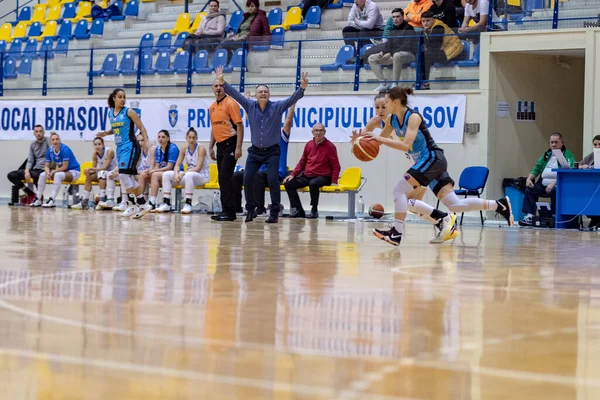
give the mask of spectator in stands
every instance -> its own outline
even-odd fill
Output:
[[[304,0],[302,6],[302,15],[303,19],[307,17],[306,16],[311,7],[315,6],[319,6],[322,10],[326,8],[332,1],[333,0]]]
[[[463,44],[450,27],[440,20],[434,19],[432,10],[428,10],[421,15],[424,28],[422,34],[424,39],[422,48],[423,50],[422,61],[420,65],[421,69],[421,77],[424,82],[421,86],[422,91],[430,89],[428,81],[431,67],[436,63],[445,63],[451,60],[459,59],[462,55],[464,48]]]
[[[586,169],[594,167],[594,152],[592,152],[586,156],[579,164],[579,168],[582,169]],[[593,139],[593,148],[600,148],[600,135],[596,135]]]
[[[286,99],[278,101],[270,101],[270,89],[265,85],[259,85],[256,89],[256,100],[247,99],[229,84],[224,81],[223,67],[217,67],[216,72],[217,79],[224,87],[225,93],[229,95],[245,109],[250,127],[252,145],[248,150],[244,175],[244,184],[247,212],[245,222],[253,222],[255,204],[253,191],[255,178],[261,164],[267,164],[267,173],[272,205],[267,223],[277,223],[279,215],[280,193],[280,185],[278,177],[278,172],[280,151],[281,121],[284,112],[304,96],[304,92],[308,85],[308,74],[303,72],[299,81],[300,85],[293,95]]]
[[[40,175],[44,170],[46,157],[46,153],[49,147],[49,140],[44,135],[44,128],[40,125],[35,125],[33,133],[36,139],[30,144],[28,157],[26,161],[22,164],[18,170],[12,171],[7,175],[8,179],[13,185],[11,199],[11,205],[19,203],[19,190],[22,189],[27,196],[35,196],[35,193],[25,185],[22,181],[28,182],[32,179],[35,186],[38,187],[38,179]]]
[[[364,55],[368,56],[368,62],[375,75],[381,84],[374,90],[378,91],[387,90],[396,85],[400,78],[403,64],[409,64],[416,60],[415,54],[418,43],[416,38],[407,38],[406,35],[414,35],[414,28],[404,20],[404,11],[400,8],[395,8],[390,19],[392,22],[391,27],[386,26],[384,36],[389,39],[385,42],[374,46]],[[384,83],[386,82],[381,65],[393,65],[393,81],[392,85]],[[397,38],[392,38],[395,36],[401,36]]]
[[[348,17],[348,25],[342,29],[342,35],[346,44],[354,47],[358,53],[363,44],[362,39],[374,41],[381,38],[384,26],[383,20],[378,6],[373,0],[354,0],[354,4],[352,7]],[[356,59],[350,59],[348,63],[354,64]]]
[[[289,197],[291,208],[290,218],[302,218],[306,217],[303,207],[298,194],[297,190],[308,186],[310,190],[311,204],[311,211],[308,218],[313,219],[318,218],[318,205],[320,188],[327,185],[337,184],[341,168],[335,145],[325,137],[326,129],[322,123],[318,123],[313,126],[312,131],[314,138],[306,144],[301,158],[293,172],[283,180],[284,185]]]
[[[58,133],[52,132],[50,136],[50,146],[47,150],[46,155],[44,171],[40,174],[36,201],[30,207],[44,207],[51,208],[55,207],[55,199],[59,192],[63,182],[72,182],[77,180],[80,175],[80,166],[71,149],[62,143]],[[42,205],[41,201],[46,184],[46,179],[53,180],[51,197]]]
[[[432,5],[431,0],[412,0],[404,10],[405,14],[405,20],[411,25],[415,28],[422,28],[423,26],[421,21],[422,15],[424,12],[430,9]]]
[[[579,164],[579,169],[586,169],[594,167],[594,151],[585,157]],[[596,216],[589,216],[590,220],[588,228],[593,229],[600,227],[600,217]],[[600,148],[600,135],[596,135],[593,139],[593,148]]]
[[[259,9],[259,0],[248,0],[246,3],[247,11],[244,15],[244,18],[237,33],[237,34],[227,37],[220,47],[226,49],[231,53],[242,46],[245,41],[250,45],[265,45],[270,43],[270,38],[271,34],[267,16],[265,11]]]
[[[551,170],[561,168],[556,157],[553,153],[553,150],[561,150],[567,162],[573,167],[575,160],[574,156],[564,145],[563,137],[560,133],[556,132],[550,136],[550,148],[545,151],[539,159],[526,180],[526,189],[522,207],[522,211],[525,215],[523,220],[519,221],[519,226],[531,226],[533,222],[533,216],[535,215],[536,203],[540,196],[550,196],[552,213],[555,214],[556,182],[556,173]],[[541,178],[535,183],[535,179],[541,176]]]
[[[219,10],[219,0],[210,0],[208,7],[208,14],[204,17],[195,33],[187,37],[184,44],[184,48],[190,47],[190,53],[194,54],[195,52],[204,47],[208,47],[210,51],[214,45],[221,43],[223,39],[226,25],[226,18],[224,13]]]
[[[456,16],[456,11],[455,7],[450,0],[432,0],[432,5],[429,11],[433,13],[434,18],[439,20],[454,30],[458,29],[458,24]]]
[[[483,32],[487,30],[488,17],[489,11],[489,0],[466,0],[462,25],[458,30],[459,33],[464,34],[470,33]],[[492,22],[499,22],[498,16],[493,9]],[[478,43],[479,41],[479,37],[475,36],[473,42]],[[470,20],[474,20],[474,25],[469,26]]]

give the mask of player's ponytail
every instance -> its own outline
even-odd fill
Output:
[[[392,100],[400,100],[400,101],[403,106],[407,106],[408,102],[408,96],[413,94],[413,90],[412,88],[396,86],[387,92],[387,96]]]

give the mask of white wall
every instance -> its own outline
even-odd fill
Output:
[[[336,143],[342,169],[353,166],[360,166],[367,181],[362,194],[367,206],[373,203],[382,203],[387,210],[393,210],[392,188],[408,167],[403,153],[387,148],[382,148],[379,156],[376,160],[366,163],[358,161],[350,152],[351,147],[349,143]],[[468,92],[467,97],[467,104],[466,123],[478,122],[482,124],[482,132],[475,135],[465,135],[463,144],[443,145],[449,165],[449,173],[457,180],[463,168],[470,165],[486,165],[487,143],[487,137],[484,127],[485,123],[481,119],[483,105],[477,92]],[[27,156],[29,141],[7,141],[2,143],[2,157],[0,157],[0,170],[6,173],[17,168]],[[326,195],[321,197],[321,210],[347,210],[347,195]],[[92,142],[70,141],[65,141],[72,149],[80,162],[90,160],[92,153]],[[288,165],[293,168],[301,156],[304,147],[304,143],[291,143],[289,148]],[[10,183],[3,177],[0,181],[0,198],[10,198]],[[309,194],[301,194],[302,198],[308,209],[309,203]],[[434,204],[435,200],[432,194],[428,192],[426,200]],[[287,195],[283,193],[282,197],[284,205],[288,207]],[[245,163],[245,153],[240,163]],[[246,142],[244,150],[250,145]]]

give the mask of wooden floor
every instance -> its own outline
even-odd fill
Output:
[[[468,226],[454,243],[429,245],[433,230],[425,224],[409,224],[403,244],[397,249],[371,236],[372,224],[334,221],[284,220],[277,225],[266,225],[260,219],[246,226],[241,220],[220,224],[200,215],[148,215],[141,220],[122,220],[114,213],[0,207],[0,399],[26,399],[220,399],[600,399],[600,234],[592,233]]]

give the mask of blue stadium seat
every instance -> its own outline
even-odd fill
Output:
[[[32,58],[29,56],[23,56],[20,63],[18,70],[18,75],[27,75],[31,76],[32,70]]]
[[[279,27],[274,29],[271,33],[271,41],[270,48],[273,49],[284,49],[285,31],[282,27]]]
[[[92,23],[92,25],[89,32],[90,36],[94,38],[98,38],[103,36],[104,24],[104,19],[99,18],[101,19],[95,19]]]
[[[28,33],[28,37],[34,37],[41,36],[42,32],[42,27],[40,22],[34,22],[29,29]]]
[[[354,57],[355,53],[355,50],[353,46],[345,45],[339,50],[334,63],[330,64],[321,65],[321,71],[335,71],[341,69],[345,66],[347,61]]]
[[[170,32],[162,32],[156,42],[156,44],[153,48],[153,52],[155,53],[161,51],[170,51],[171,46],[172,36]]]
[[[49,37],[44,39],[38,51],[38,58],[43,58],[45,57],[45,53],[47,52],[47,56],[49,59],[54,58],[53,43],[54,39]]]
[[[174,53],[183,48],[183,44],[185,40],[190,34],[187,32],[180,32],[177,37],[174,43],[171,47],[171,53]]]
[[[477,43],[474,54],[471,60],[461,61],[456,62],[456,64],[460,67],[475,67],[479,66],[480,56],[480,45],[478,44]]]
[[[308,28],[320,28],[321,22],[321,8],[318,6],[312,6],[308,11],[306,15],[305,22]]]
[[[139,1],[137,0],[130,0],[127,4],[124,15],[126,19],[136,19],[138,18],[139,8]]]
[[[136,51],[125,51],[119,67],[118,73],[109,73],[105,73],[105,75],[109,76],[121,74],[126,75],[134,75],[138,73],[135,67]]]
[[[172,74],[174,71],[174,69],[170,67],[170,61],[171,53],[168,51],[160,51],[158,58],[155,64],[154,69],[159,75]]]
[[[180,51],[180,52],[176,54],[173,64],[173,68],[175,72],[175,73],[182,74],[186,73],[187,74],[190,55],[190,53],[186,51]]]
[[[19,58],[21,56],[23,40],[21,39],[13,39],[13,41],[7,53],[8,56],[11,56],[15,58]]]
[[[257,52],[267,51],[270,49],[270,45],[255,45],[251,47],[252,51]]]
[[[70,21],[65,20],[60,26],[57,36],[57,38],[64,38],[71,39],[72,37],[72,22]],[[71,3],[66,3],[69,4],[73,4]]]
[[[21,10],[16,21],[11,21],[12,26],[16,26],[19,22],[26,21],[30,21],[32,16],[32,11],[30,6],[26,6],[21,9]]]
[[[123,3],[121,0],[117,0],[110,6],[115,6],[118,10],[118,14],[112,13],[109,17],[110,20],[115,20],[115,21],[119,20],[123,20],[125,18],[124,14]],[[122,17],[124,18],[120,19],[118,19]]]
[[[242,63],[244,54],[243,48],[239,48],[233,53],[232,57],[228,66],[224,68],[224,72],[241,71],[242,67]],[[276,28],[279,29],[283,29],[281,28]]]
[[[62,17],[61,19],[57,20],[57,22],[62,24],[62,23],[67,21],[76,17],[77,5],[77,3],[73,2],[71,3],[65,3],[64,5]]]
[[[57,56],[66,57],[68,53],[69,42],[68,39],[64,38],[60,38],[54,50],[54,55]]]
[[[80,40],[85,40],[90,38],[90,36],[88,32],[88,24],[87,20],[84,19],[77,22],[73,35],[73,38]]]
[[[372,46],[374,45],[370,43],[365,45],[361,48],[361,49],[359,53],[361,58]],[[365,61],[363,64],[363,68],[366,70],[370,70],[371,68],[369,64]],[[355,64],[349,64],[353,67],[351,68],[354,69],[355,68]],[[384,67],[386,66],[381,66]]]
[[[92,76],[97,76],[108,75],[107,72],[113,72],[112,76],[118,75],[117,68],[117,55],[111,53],[106,56],[100,69],[100,70],[92,72]]]
[[[6,50],[6,41],[4,40],[0,40],[0,52],[5,52]]]
[[[4,63],[4,78],[7,79],[13,79],[17,78],[18,75],[16,69],[16,61],[14,57],[8,56],[7,56]]]
[[[230,32],[234,34],[238,32],[240,26],[243,20],[243,11],[239,10],[236,10],[232,15],[226,28],[226,32]]]
[[[149,51],[153,51],[154,37],[155,36],[151,33],[147,33],[142,36],[142,37],[140,41],[140,47],[142,52]]]
[[[38,57],[37,48],[37,40],[35,39],[29,39],[27,42],[23,51],[23,57],[28,56],[32,58],[36,58]]]
[[[282,24],[282,12],[281,8],[274,8],[269,11],[268,18],[268,20],[269,26],[280,25]]]
[[[156,73],[156,71],[152,64],[153,64],[153,59],[152,52],[146,51],[148,52],[143,52],[141,58],[141,73],[144,75],[152,75]]]
[[[199,72],[204,73],[203,70],[207,70],[208,62],[208,52],[205,50],[200,50],[194,55],[193,64],[193,68],[194,72]],[[212,71],[207,71],[210,72]]]
[[[195,68],[196,72],[201,73],[210,73],[214,71],[217,67],[222,66],[227,66],[228,58],[228,54],[227,50],[219,49],[214,54],[211,60],[210,66],[202,68]],[[232,72],[230,71],[224,71],[225,72]]]

